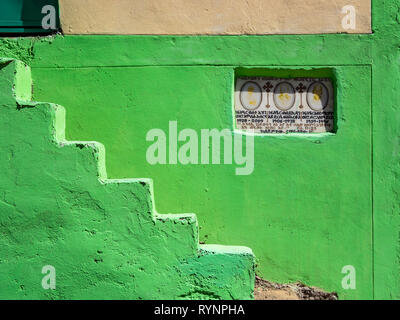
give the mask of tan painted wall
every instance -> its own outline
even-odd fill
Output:
[[[354,33],[371,33],[371,9],[370,0],[203,0],[60,0],[60,11],[62,28],[65,34],[284,34],[331,33],[345,32]],[[342,19],[345,15],[340,12],[345,5],[353,5],[356,9],[356,30],[345,30],[342,26]]]

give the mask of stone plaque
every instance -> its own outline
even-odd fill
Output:
[[[255,133],[313,133],[332,132],[334,128],[334,93],[331,79],[325,78],[293,78],[293,79],[258,77],[241,77],[236,79],[235,94],[235,107],[236,129],[246,131],[254,130]]]

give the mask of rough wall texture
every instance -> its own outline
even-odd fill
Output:
[[[0,163],[2,170],[0,181],[0,299],[161,299],[197,298],[212,299],[248,299],[252,297],[254,281],[253,258],[252,251],[244,247],[198,246],[198,230],[196,218],[193,214],[177,215],[156,215],[153,205],[151,180],[142,179],[108,180],[105,171],[105,151],[103,146],[96,142],[72,142],[64,140],[65,112],[63,108],[55,104],[30,102],[31,88],[31,71],[24,63],[2,59],[0,63]],[[56,290],[46,290],[42,288],[42,266],[51,265],[56,269]]]
[[[396,1],[374,1],[374,30],[376,34],[375,41],[372,47],[373,59],[371,63],[373,74],[372,83],[374,87],[372,92],[373,110],[373,185],[374,241],[374,272],[375,298],[400,299],[400,178],[400,97],[398,88],[400,84],[400,53],[399,49],[400,39],[400,3]]]
[[[194,211],[199,216],[201,241],[251,246],[258,260],[258,272],[262,277],[282,282],[299,280],[332,291],[338,291],[341,298],[372,298],[372,265],[371,148],[371,67],[342,56],[341,62],[331,56],[327,66],[309,66],[317,59],[310,49],[307,66],[289,67],[279,70],[272,66],[267,71],[275,76],[306,75],[335,77],[337,84],[338,118],[338,131],[336,135],[288,136],[255,136],[255,170],[250,176],[235,176],[236,165],[150,165],[146,160],[146,150],[150,144],[144,137],[151,128],[160,128],[167,132],[169,120],[178,120],[178,129],[191,128],[199,133],[202,128],[232,129],[233,84],[235,73],[248,74],[266,73],[266,69],[236,68],[232,60],[241,58],[228,53],[233,48],[241,53],[241,45],[259,47],[251,60],[256,64],[266,60],[265,52],[280,52],[281,44],[261,38],[167,38],[95,37],[92,47],[99,48],[86,62],[94,65],[105,54],[112,54],[101,50],[107,45],[117,46],[121,57],[129,57],[131,41],[143,51],[123,67],[117,66],[124,62],[114,60],[112,67],[72,66],[65,57],[53,61],[61,65],[69,64],[66,68],[34,68],[35,97],[61,103],[67,107],[68,138],[99,139],[107,148],[107,166],[110,176],[119,178],[148,176],[154,178],[157,209],[161,211],[185,212]],[[220,59],[229,65],[206,66],[179,61],[173,53],[169,54],[170,42],[174,42],[176,51],[196,50],[191,44],[204,42],[199,52],[209,51],[208,55],[193,56],[189,59],[203,59],[202,64]],[[88,37],[58,38],[49,47],[59,54],[58,47],[65,53],[71,49],[77,56],[81,43],[89,41]],[[358,282],[357,291],[346,291],[341,288],[342,267],[349,264],[356,266]],[[148,42],[156,47],[164,62],[153,61],[147,66],[128,66],[134,63],[141,63],[154,53]],[[299,55],[285,56],[285,63],[294,66],[299,60]],[[314,39],[313,43],[297,41],[299,53],[305,46],[318,44],[319,39]],[[339,40],[332,40],[335,45],[340,46]]]
[[[63,31],[67,34],[280,34],[335,33],[339,32],[356,33],[371,33],[371,9],[370,0],[265,0],[202,0],[166,0],[162,1],[152,0],[120,0],[116,1],[100,0],[60,0],[60,15]],[[354,29],[344,29],[342,25],[342,8],[347,5],[353,5],[356,10],[356,25]]]
[[[339,291],[339,298],[400,298],[400,262],[399,153],[399,57],[400,5],[395,1],[374,0],[373,5],[373,35],[340,35],[196,37],[152,36],[71,36],[42,39],[3,39],[0,52],[29,62],[33,69],[34,93],[37,99],[63,103],[67,109],[68,137],[72,139],[97,139],[107,146],[107,166],[111,177],[148,176],[155,179],[156,199],[158,209],[178,211],[186,206],[198,214],[202,228],[200,232],[200,240],[250,245],[258,256],[258,272],[267,279],[284,282],[299,280],[325,289]],[[147,121],[156,121],[158,127],[165,128],[169,119],[182,121],[182,127],[193,126],[221,127],[231,125],[231,91],[235,72],[249,72],[246,67],[269,69],[330,69],[337,81],[338,134],[334,136],[309,138],[267,137],[256,140],[255,173],[247,180],[231,182],[232,168],[210,168],[207,175],[180,167],[147,167],[143,149]],[[354,263],[357,271],[357,290],[341,289],[341,266]],[[311,155],[315,157],[318,170],[312,170],[314,163],[307,158]],[[158,111],[157,117],[144,112],[147,108]],[[260,194],[257,198],[249,192],[243,200],[244,189]],[[142,144],[138,152],[134,143]],[[123,149],[119,143],[127,142]]]

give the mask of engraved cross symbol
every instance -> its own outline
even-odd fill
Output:
[[[273,86],[270,82],[266,82],[266,84],[262,87],[267,91],[265,92],[270,92],[273,87]]]
[[[299,93],[303,93],[306,88],[301,82],[296,88],[296,89]]]
[[[302,94],[306,88],[301,82],[296,88],[297,92],[298,91],[300,95],[300,103],[299,108],[301,109],[303,108],[302,99]]]
[[[267,93],[267,103],[266,108],[269,108],[270,107],[269,100],[269,93],[273,87],[273,86],[270,82],[266,82],[264,86],[263,87]]]

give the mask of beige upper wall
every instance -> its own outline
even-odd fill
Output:
[[[60,0],[60,13],[62,29],[65,34],[228,34],[304,34],[327,33],[371,33],[371,0],[223,0]],[[356,29],[344,29],[342,25],[343,14],[341,9],[347,5],[354,5],[356,15]]]

